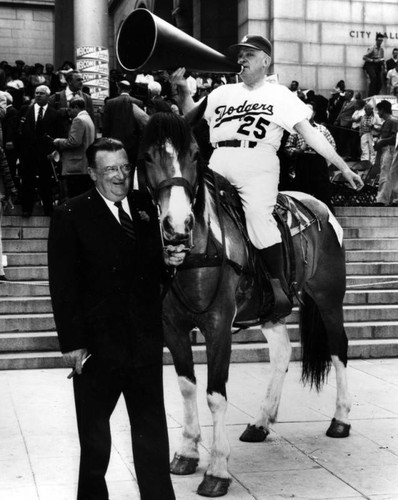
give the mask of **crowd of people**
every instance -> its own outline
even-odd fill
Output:
[[[10,172],[13,190],[8,192],[7,211],[13,201],[22,205],[23,217],[30,217],[35,203],[39,197],[45,215],[51,215],[55,204],[83,192],[91,185],[85,151],[95,138],[102,135],[116,138],[124,143],[133,171],[137,167],[138,183],[142,181],[140,170],[142,159],[139,149],[140,134],[150,115],[160,111],[182,114],[183,110],[167,71],[157,71],[126,76],[119,70],[111,70],[109,94],[102,108],[95,113],[89,88],[84,86],[83,76],[70,61],[65,61],[56,72],[52,64],[37,63],[31,66],[18,59],[13,66],[4,61],[0,62],[1,126],[1,154]],[[347,161],[354,161],[363,178],[373,169],[380,171],[379,192],[377,199],[379,205],[397,204],[398,198],[393,162],[395,138],[396,120],[388,104],[381,104],[382,110],[363,99],[360,93],[348,88],[341,79],[332,91],[329,99],[311,89],[301,89],[298,81],[293,80],[289,86],[290,92],[309,106],[312,126],[319,129],[339,155]],[[297,136],[285,132],[278,154],[281,162],[280,188],[301,190],[316,196],[326,203],[332,211],[330,180],[336,170],[303,141],[297,148]],[[196,103],[213,93],[217,88],[238,81],[238,76],[185,72],[190,98]],[[371,58],[377,55],[383,62],[380,77],[393,95],[398,96],[398,48],[393,49],[391,58],[385,61],[382,47],[383,37],[378,33],[375,46],[364,57],[366,70],[370,76]],[[384,86],[373,83],[370,92],[380,91]],[[5,275],[0,268],[0,280]]]

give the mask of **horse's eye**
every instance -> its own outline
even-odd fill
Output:
[[[199,153],[197,150],[193,155],[193,160],[196,161],[199,159]]]
[[[152,158],[150,154],[148,153],[146,153],[145,152],[144,157],[145,162],[151,162],[152,160]]]

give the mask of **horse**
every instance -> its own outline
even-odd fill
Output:
[[[171,463],[171,473],[182,475],[195,473],[199,461],[198,443],[202,437],[198,417],[196,382],[190,332],[197,327],[205,338],[208,377],[207,386],[207,402],[213,419],[213,434],[210,463],[197,490],[198,495],[212,497],[226,495],[231,481],[228,466],[230,451],[225,422],[227,406],[226,390],[232,345],[232,328],[254,297],[253,282],[243,270],[249,265],[250,255],[247,238],[224,204],[217,203],[220,189],[211,189],[205,175],[206,169],[191,127],[184,118],[172,113],[159,113],[152,116],[145,128],[142,140],[146,185],[153,202],[157,206],[160,231],[164,249],[170,244],[185,246],[187,266],[177,267],[173,278],[165,287],[163,293],[163,322],[165,342],[172,356],[183,401],[184,417],[181,444]],[[345,292],[345,262],[344,249],[329,221],[333,217],[324,204],[311,196],[295,194],[317,216],[318,224],[311,224],[305,231],[305,240],[300,233],[291,239],[296,264],[297,294],[299,298],[303,368],[302,381],[311,383],[319,390],[332,364],[335,370],[337,385],[336,410],[326,435],[332,437],[348,437],[350,429],[348,417],[351,405],[348,391],[346,370],[348,342],[343,323],[343,299]],[[270,426],[276,419],[284,381],[292,350],[285,322],[266,320],[260,325],[269,347],[271,375],[264,399],[256,416],[240,437],[241,441],[256,442],[265,441]],[[221,257],[216,258],[217,248]]]

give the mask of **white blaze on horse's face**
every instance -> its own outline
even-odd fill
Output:
[[[161,220],[162,226],[166,234],[171,240],[177,237],[188,237],[190,230],[192,229],[193,219],[191,200],[187,191],[183,186],[176,185],[171,187],[167,196],[163,195],[160,200],[161,210]],[[167,163],[167,178],[179,178],[184,177],[178,157],[178,154],[171,141],[166,141],[164,147],[164,151],[168,160]]]

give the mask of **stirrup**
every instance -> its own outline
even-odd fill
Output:
[[[274,304],[271,322],[276,322],[283,318],[287,316],[291,313],[293,304],[286,292],[285,292],[279,279],[277,278],[270,278],[270,282],[272,289],[274,297]]]

